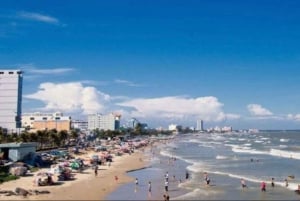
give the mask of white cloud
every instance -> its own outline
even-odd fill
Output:
[[[72,68],[61,68],[45,69],[39,69],[31,68],[30,70],[30,68],[26,70],[28,73],[39,74],[61,74],[68,73],[72,71],[74,71],[74,69]]]
[[[105,112],[105,105],[110,101],[110,96],[99,91],[94,87],[84,87],[80,82],[61,83],[57,84],[48,82],[40,84],[39,89],[36,93],[25,95],[24,97],[29,99],[33,99],[41,101],[45,104],[45,110],[50,111],[57,111],[57,110],[65,112],[73,112],[71,113],[77,112],[85,114],[100,112]]]
[[[124,84],[128,86],[135,87],[142,86],[140,85],[135,83],[127,80],[117,79],[115,79],[114,82],[120,84]]]
[[[219,102],[217,98],[212,96],[208,97],[189,98],[181,97],[167,97],[147,99],[140,98],[122,102],[117,105],[128,107],[131,107],[133,110],[131,115],[137,117],[142,117],[159,118],[164,119],[166,118],[173,119],[200,118],[206,121],[222,121],[228,118],[238,118],[238,115],[231,114],[227,115],[222,111],[223,104]]]
[[[47,23],[54,24],[59,24],[59,20],[56,18],[51,16],[45,15],[38,13],[32,12],[28,12],[22,11],[24,12],[18,12],[18,17],[25,19],[36,21]]]
[[[262,107],[261,105],[255,104],[249,104],[247,107],[249,112],[250,112],[251,115],[256,116],[269,116],[273,115],[273,113],[267,109]]]
[[[300,114],[294,114],[296,115],[290,114],[288,114],[287,117],[287,119],[296,121],[300,121]]]

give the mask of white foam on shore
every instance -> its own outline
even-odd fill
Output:
[[[209,143],[204,143],[197,145],[200,147],[215,148],[214,146],[208,144],[211,144]]]
[[[289,142],[290,140],[291,139],[286,139],[282,138],[281,137],[280,142]]]
[[[196,162],[191,160],[189,161],[193,163],[191,164],[193,165],[187,166],[187,170],[189,170],[189,171],[197,173],[206,171],[207,169],[211,169],[210,168],[207,164],[199,162],[199,161]]]
[[[201,188],[197,188],[192,191],[183,195],[181,195],[172,199],[173,200],[187,200],[197,198],[204,196],[209,197],[211,195],[220,194],[220,192],[218,191],[214,191]]]
[[[220,160],[224,160],[229,158],[226,156],[218,155],[217,154],[216,159]]]
[[[300,160],[300,153],[298,152],[288,151],[276,149],[270,149],[270,151],[259,151],[255,149],[251,149],[248,147],[243,147],[239,145],[225,144],[225,146],[229,146],[232,147],[232,151],[238,153],[244,153],[260,155],[269,155],[281,157],[295,159]],[[284,144],[283,146],[281,145],[280,147],[284,147]]]
[[[227,146],[232,147],[232,151],[237,153],[241,153],[256,154],[266,154],[266,155],[270,153],[263,151],[259,151],[255,149],[252,149],[247,146],[243,146],[230,144],[225,144],[225,146]]]
[[[202,142],[198,139],[190,139],[185,142],[199,143]]]
[[[271,149],[270,151],[270,155],[275,156],[277,156],[287,158],[296,159],[300,160],[300,153],[298,152],[287,151],[275,149]]]
[[[162,150],[161,149],[160,154],[167,157],[174,157],[174,154],[167,150]],[[176,157],[177,157],[177,156],[176,155]]]
[[[259,178],[261,179],[251,177],[244,175],[239,175],[230,173],[215,171],[206,171],[209,173],[220,175],[228,176],[232,178],[238,179],[242,179],[242,177],[245,181],[249,181],[255,183],[261,183],[263,181],[267,182],[266,180]],[[279,185],[277,186],[285,187],[290,190],[294,191],[294,190],[298,189],[298,183],[294,183],[290,182],[289,183],[288,187],[284,186],[286,185],[284,181],[279,181],[281,182],[274,182],[275,186]]]
[[[172,154],[172,153],[167,150],[162,150],[161,149],[160,154],[163,156],[170,157],[168,158],[174,157],[181,160],[186,162],[190,164],[194,164],[196,162],[190,159],[187,159],[177,155]]]

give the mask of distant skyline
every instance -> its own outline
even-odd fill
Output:
[[[149,127],[166,127],[171,123],[196,127],[196,121],[200,119],[204,120],[204,128],[219,126],[231,126],[235,129],[251,128],[266,129],[300,129],[300,36],[300,1],[296,0],[204,0],[170,1],[112,0],[65,1],[53,0],[2,0],[0,4],[0,69],[20,69],[24,71],[23,90],[23,112],[51,112],[60,111],[77,119],[88,113],[104,113],[117,112],[122,114],[121,123],[125,123],[135,116],[139,121],[148,123]]]

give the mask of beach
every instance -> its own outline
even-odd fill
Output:
[[[121,156],[114,156],[112,166],[100,165],[98,171],[98,176],[94,176],[94,170],[90,168],[81,173],[76,173],[75,180],[65,181],[58,185],[37,187],[33,185],[33,176],[27,176],[15,181],[7,182],[0,185],[1,190],[13,190],[17,187],[28,189],[47,189],[51,194],[30,195],[25,198],[18,196],[8,196],[0,195],[1,200],[96,200],[163,200],[163,195],[168,194],[171,200],[299,200],[300,196],[295,191],[300,180],[297,171],[299,163],[297,152],[291,145],[286,147],[293,150],[288,152],[293,154],[294,158],[282,155],[274,156],[274,151],[268,152],[271,146],[278,147],[277,142],[280,144],[287,139],[292,143],[298,144],[298,134],[272,134],[272,139],[270,133],[252,134],[232,134],[223,135],[214,134],[192,135],[179,135],[171,139],[158,141],[151,145],[137,149],[131,154],[125,154]],[[289,186],[285,186],[284,179],[292,174],[295,178],[289,178]],[[262,181],[266,181],[266,191],[261,191],[260,186]],[[207,174],[211,181],[208,186],[203,178]],[[166,175],[168,175],[168,192],[165,191],[165,185]],[[242,188],[241,183],[243,177],[247,187]],[[274,176],[275,186],[271,187],[271,180]],[[151,181],[151,193],[147,190]],[[139,184],[134,184],[137,177]],[[116,175],[119,181],[114,180]],[[268,147],[263,143],[267,141]]]
[[[92,168],[87,169],[82,173],[75,173],[74,180],[59,182],[58,184],[47,186],[35,186],[33,181],[34,177],[32,174],[13,181],[6,182],[0,185],[0,190],[10,190],[14,191],[16,187],[23,188],[27,190],[32,190],[36,189],[40,191],[42,190],[46,190],[50,192],[49,194],[29,195],[25,197],[12,195],[10,196],[0,195],[0,200],[48,200],[104,200],[105,196],[111,193],[119,186],[126,183],[134,181],[134,178],[127,175],[127,171],[129,171],[147,167],[147,161],[142,150],[137,150],[131,154],[125,154],[121,156],[115,156],[110,166],[106,165],[98,166],[98,174],[96,177]],[[115,176],[119,177],[117,181],[115,180]]]
[[[300,151],[297,148],[300,139],[298,133],[267,133],[249,134],[243,133],[211,134],[199,134],[177,135],[175,139],[170,140],[166,143],[161,143],[153,148],[153,153],[149,158],[150,165],[149,168],[127,173],[130,177],[138,178],[140,182],[138,190],[136,191],[133,183],[128,183],[118,187],[114,192],[105,197],[105,200],[163,200],[165,176],[167,172],[169,176],[169,188],[168,193],[171,200],[300,200],[300,195],[295,192],[300,181],[300,176],[298,172],[299,162],[298,156]],[[152,181],[152,197],[147,196],[147,185],[148,181]],[[266,183],[266,191],[262,191],[260,186],[263,181]],[[204,178],[207,173],[211,184],[207,185]],[[242,188],[241,181],[242,177],[248,187]],[[271,178],[274,178],[275,187],[271,186]],[[189,172],[189,178],[185,179],[185,172]],[[288,178],[288,186],[284,183],[285,178]],[[281,146],[284,142],[287,146]],[[290,175],[294,176],[293,178],[287,177]],[[289,156],[293,153],[293,157]]]

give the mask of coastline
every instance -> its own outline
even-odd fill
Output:
[[[0,195],[0,200],[70,200],[104,200],[107,195],[111,193],[121,185],[134,181],[134,178],[127,175],[127,172],[136,170],[146,168],[148,164],[144,152],[140,150],[134,150],[136,151],[130,155],[125,153],[123,156],[115,156],[110,166],[104,165],[98,166],[98,174],[96,177],[92,168],[87,169],[82,173],[76,173],[74,180],[62,182],[61,184],[49,186],[42,186],[38,187],[33,185],[33,181],[34,177],[30,176],[24,177],[14,181],[6,182],[0,185],[1,190],[15,190],[16,187],[20,187],[28,190],[32,189],[37,190],[46,190],[50,191],[50,194],[29,195],[27,197],[17,196],[10,196]],[[116,175],[118,177],[118,181],[114,180]]]

